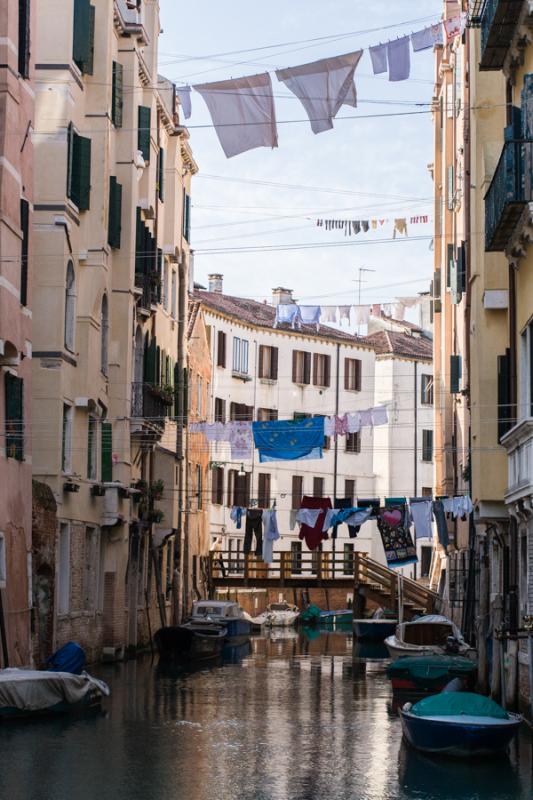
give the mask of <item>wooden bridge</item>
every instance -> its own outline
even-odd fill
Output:
[[[407,578],[369,558],[366,553],[322,552],[318,551],[306,553],[276,552],[272,563],[268,564],[253,555],[225,551],[213,552],[203,561],[211,597],[216,589],[263,588],[275,590],[280,589],[307,590],[316,588],[329,589],[345,589],[354,593],[354,611],[361,615],[368,600],[394,612],[398,609],[398,596],[401,591],[405,618],[409,619],[418,614],[433,613],[438,610],[439,599],[438,595],[417,582]]]

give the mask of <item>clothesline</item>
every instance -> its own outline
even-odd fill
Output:
[[[398,321],[403,321],[406,309],[411,308],[421,303],[423,298],[419,296],[413,297],[396,298],[392,303],[354,305],[302,305],[294,303],[284,303],[276,305],[276,313],[273,327],[277,328],[280,324],[290,324],[294,330],[301,329],[301,325],[314,325],[319,332],[321,323],[347,324],[349,327],[353,313],[356,326],[368,324],[371,316],[379,317],[383,314]]]
[[[320,218],[316,220],[316,227],[323,227],[326,231],[339,230],[343,230],[345,236],[357,235],[360,233],[366,233],[370,230],[377,230],[387,224],[393,223],[393,229],[392,238],[395,239],[397,235],[408,236],[408,225],[427,224],[432,221],[428,215],[415,215],[408,218],[404,217],[398,218],[376,218],[360,220],[330,219],[326,219]]]
[[[192,113],[191,88],[201,94],[208,108],[219,140],[227,158],[260,147],[278,147],[277,127],[272,80],[268,71],[260,74],[234,79],[179,87],[177,90],[185,118],[189,119]],[[333,121],[343,106],[357,107],[357,94],[354,75],[365,50],[361,50],[275,71],[276,76],[301,102],[309,120],[312,132],[316,134],[333,128]],[[466,24],[466,14],[462,14],[399,38],[370,47],[369,51],[374,74],[388,73],[389,81],[397,82],[409,79],[411,66],[411,50],[416,53],[443,43],[444,37],[449,41],[462,32]]]

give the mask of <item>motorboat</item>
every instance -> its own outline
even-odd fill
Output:
[[[428,697],[413,705],[409,703],[405,704],[400,712],[403,735],[412,747],[426,753],[463,757],[488,756],[504,753],[520,727],[523,718],[518,714],[508,712],[492,700],[481,695],[468,692],[446,692]]]
[[[406,693],[415,694],[439,692],[453,680],[458,678],[465,689],[473,689],[477,673],[477,662],[461,656],[435,655],[424,655],[426,656],[405,657],[392,662],[387,669],[387,674],[392,684],[392,688],[395,693]]]
[[[181,625],[162,627],[155,633],[154,640],[161,658],[185,662],[196,662],[211,661],[221,657],[226,637],[226,630],[221,626],[204,624],[198,627],[191,623]]]
[[[325,627],[337,629],[338,628],[351,628],[353,620],[353,613],[351,609],[340,609],[342,610],[321,611],[319,619],[319,625]]]
[[[463,655],[473,657],[476,653],[465,641],[458,627],[449,619],[440,615],[427,615],[410,622],[400,623],[396,628],[395,634],[386,638],[385,642],[390,656],[393,660],[408,656],[420,656],[436,654],[444,654]]]
[[[297,606],[288,604],[284,601],[270,604],[262,614],[255,618],[254,622],[262,626],[271,627],[289,627],[295,624],[298,618],[300,613]]]
[[[97,710],[101,707],[102,698],[110,694],[109,688],[105,682],[97,679],[85,672],[74,674],[67,672],[30,670],[11,668],[0,670],[0,719],[7,720],[48,715],[60,715],[70,713],[78,713]]]
[[[191,618],[187,622],[198,628],[205,626],[222,626],[226,632],[226,641],[236,644],[244,641],[251,636],[253,624],[238,603],[229,601],[212,601],[206,600],[193,603]]]
[[[355,638],[361,641],[380,642],[384,642],[387,637],[394,635],[399,620],[387,616],[383,609],[379,607],[370,618],[353,619],[353,630]]]

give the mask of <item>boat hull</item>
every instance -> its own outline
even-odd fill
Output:
[[[25,710],[10,706],[0,707],[0,720],[7,721],[22,719],[35,719],[44,717],[82,714],[101,711],[102,705],[102,695],[97,691],[90,691],[83,699],[78,702],[72,703],[67,702],[66,700],[42,709],[32,710]]]
[[[472,717],[450,718],[425,718],[416,716],[401,709],[400,713],[403,735],[410,745],[421,752],[459,757],[486,756],[504,753],[517,732],[522,719],[516,715],[510,715],[510,720],[495,720],[490,718]]]
[[[200,630],[190,626],[185,625],[161,628],[157,631],[154,637],[161,658],[198,662],[217,659],[221,656],[226,636],[226,630],[215,626],[210,629],[206,627]]]
[[[397,659],[389,665],[387,672],[394,693],[424,694],[429,693],[434,694],[439,692],[454,679],[459,679],[465,689],[472,690],[475,684],[477,671],[477,663],[460,657],[446,656],[434,656]]]
[[[360,641],[379,642],[384,642],[387,637],[394,635],[398,623],[397,620],[389,620],[355,619],[353,623],[354,636]]]

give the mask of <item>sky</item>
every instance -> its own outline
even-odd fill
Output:
[[[224,274],[224,293],[269,300],[272,288],[280,285],[294,290],[294,297],[305,303],[358,303],[360,267],[375,271],[362,274],[361,303],[385,302],[428,289],[434,267],[431,249],[433,185],[427,168],[433,159],[432,117],[429,112],[434,80],[434,58],[432,50],[411,54],[411,78],[406,81],[391,84],[385,75],[374,76],[368,51],[363,56],[355,73],[359,108],[342,108],[332,130],[314,135],[299,100],[272,75],[279,140],[279,149],[260,148],[226,159],[201,95],[192,91],[192,116],[186,123],[190,132],[190,143],[200,172],[193,179],[192,241],[196,281],[206,286],[209,272]],[[161,0],[160,73],[180,85],[230,79],[291,66],[358,50],[423,28],[440,17],[443,0],[333,0],[274,0],[261,4],[248,0],[180,2]],[[392,237],[392,221],[374,232],[346,238],[341,230],[327,231],[316,224],[317,219],[390,219],[428,214],[430,223],[410,226],[408,238],[379,242]]]

